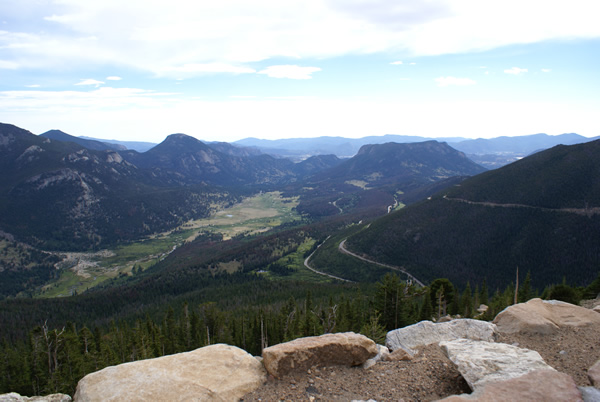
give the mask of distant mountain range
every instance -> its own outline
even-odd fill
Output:
[[[369,145],[364,145],[355,156],[342,162],[336,166],[317,173],[302,182],[303,187],[299,211],[315,214],[324,214],[329,215],[348,212],[367,207],[371,208],[375,206],[383,209],[401,203],[406,204],[427,196],[440,189],[461,180],[465,177],[477,174],[487,170],[469,159],[462,153],[452,148],[447,144],[434,141],[428,141],[417,143],[392,143]]]
[[[356,156],[344,161],[333,155],[315,155],[296,163],[286,158],[277,158],[254,149],[226,143],[205,143],[184,134],[172,134],[161,143],[142,153],[132,150],[115,150],[114,145],[78,138],[56,130],[37,136],[12,125],[0,124],[0,152],[3,175],[0,181],[0,229],[22,240],[41,247],[59,249],[100,247],[175,227],[189,219],[207,216],[216,206],[229,204],[243,195],[262,190],[283,190],[288,194],[300,197],[299,212],[314,218],[372,208],[386,209],[390,205],[409,202],[410,194],[428,195],[433,185],[443,186],[447,179],[475,174],[485,170],[448,145],[434,141],[410,144],[365,145]]]
[[[298,161],[314,155],[335,155],[340,158],[348,158],[356,155],[363,145],[369,145],[389,143],[408,143],[430,141],[446,142],[452,147],[466,154],[469,158],[488,169],[494,169],[515,161],[533,153],[559,145],[571,145],[596,140],[600,137],[589,138],[574,133],[558,135],[536,134],[510,137],[505,136],[488,139],[471,139],[460,137],[443,137],[437,138],[401,135],[368,136],[356,139],[340,137],[299,138],[271,140],[252,138],[243,139],[230,144],[236,146],[237,152],[248,153],[264,153],[279,157],[283,157]],[[102,140],[85,137],[78,137],[108,143],[122,145],[139,152],[145,152],[157,144],[147,142],[128,142],[112,140]],[[218,149],[220,143],[209,143],[213,148]]]
[[[463,285],[470,281],[472,287],[483,284],[484,278],[492,289],[513,280],[518,266],[522,278],[530,270],[533,285],[539,288],[548,283],[560,283],[564,277],[578,286],[588,283],[597,276],[600,265],[600,140],[567,146],[562,145],[540,152],[504,167],[474,176],[423,201],[377,220],[359,234],[348,239],[347,246],[352,250],[382,262],[404,267],[421,280],[427,281],[441,277],[449,278],[452,282]]]
[[[430,138],[426,137],[395,135],[373,136],[354,139],[338,137],[299,138],[293,139],[265,140],[250,138],[241,140],[234,143],[247,147],[253,147],[263,152],[294,158],[319,154],[334,154],[339,157],[350,157],[355,155],[363,145],[371,144],[396,143],[409,143],[433,140],[440,142],[446,142],[455,149],[464,153],[474,161],[489,169],[496,168],[519,159],[532,153],[558,145],[569,145],[591,141],[600,137],[589,138],[576,134],[565,134],[554,136],[543,134],[509,137],[500,137],[489,139],[471,139],[455,137]]]

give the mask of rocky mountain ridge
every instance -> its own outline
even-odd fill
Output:
[[[190,220],[205,217],[217,207],[228,205],[246,195],[266,190],[285,190],[289,195],[301,197],[300,213],[314,217],[348,212],[360,208],[383,208],[394,202],[392,194],[406,186],[406,179],[399,176],[394,167],[410,180],[412,188],[438,181],[450,175],[470,175],[484,170],[463,157],[470,165],[464,166],[456,160],[447,165],[447,154],[441,153],[437,161],[434,155],[445,147],[454,153],[458,152],[436,142],[409,145],[423,160],[412,158],[410,163],[404,161],[409,155],[401,150],[407,147],[399,143],[382,146],[365,160],[365,155],[356,156],[361,160],[352,167],[353,176],[346,179],[335,176],[352,166],[332,155],[315,156],[298,163],[226,144],[211,146],[184,134],[171,134],[162,143],[143,153],[130,150],[91,149],[71,141],[72,136],[55,130],[46,136],[38,136],[10,124],[0,124],[0,166],[3,172],[0,182],[0,229],[27,243],[47,249],[68,250],[98,248],[138,239],[151,234],[172,229]],[[338,181],[351,181],[355,178],[369,184],[368,188]],[[395,187],[380,193],[377,188],[384,185]],[[368,158],[378,158],[379,166],[375,166]],[[345,204],[333,204],[340,198],[346,198]],[[416,151],[435,148],[433,153]],[[317,181],[307,179],[321,173]],[[317,186],[317,194],[306,186]],[[87,145],[103,145],[85,140]]]
[[[213,345],[185,353],[110,367],[84,377],[78,385],[74,401],[167,399],[174,400],[200,399],[205,400],[410,400],[479,401],[500,400],[595,401],[600,394],[600,350],[595,342],[600,325],[600,299],[593,301],[594,310],[562,302],[533,299],[528,302],[510,306],[490,322],[462,319],[436,323],[425,322],[388,332],[386,346],[378,345],[364,336],[352,333],[330,334],[300,339],[264,348],[262,358],[255,358],[240,349],[226,345]],[[19,400],[15,394],[5,394],[0,400]],[[556,346],[557,337],[563,340]]]

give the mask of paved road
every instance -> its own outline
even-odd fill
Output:
[[[422,282],[415,277],[404,269],[404,268],[377,262],[364,257],[354,253],[346,249],[345,246],[346,238],[338,246],[339,251],[343,253],[354,257],[362,260],[366,262],[385,267],[386,268],[401,272],[414,282],[422,287],[426,286]]]
[[[451,198],[444,196],[443,198],[449,201],[460,202],[469,204],[474,205],[478,205],[490,207],[513,208],[525,208],[534,209],[551,212],[561,212],[572,213],[580,215],[590,216],[600,214],[600,208],[596,207],[586,208],[555,208],[557,209],[550,208],[540,207],[522,204],[510,203],[504,203],[482,202],[472,201],[464,199],[458,198]]]
[[[329,274],[319,271],[311,267],[310,268],[309,261],[310,259],[317,250],[314,250],[304,261],[304,266],[313,272],[314,272],[320,275],[326,276],[330,278],[346,282],[355,282],[350,280],[349,280]],[[321,243],[317,248],[321,247]]]

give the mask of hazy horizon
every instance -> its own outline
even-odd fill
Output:
[[[220,2],[172,0],[90,2],[82,0],[25,0],[0,3],[0,120],[39,133],[55,128],[76,136],[133,141],[161,142],[170,133],[184,133],[206,141],[235,141],[251,137],[265,139],[335,136],[357,138],[390,134],[429,137],[491,138],[545,133],[552,135],[575,133],[588,137],[600,136],[600,122],[596,116],[599,109],[600,27],[596,20],[600,6],[595,0],[574,0],[568,3],[534,0],[493,3],[470,0],[438,0],[397,3],[380,0],[321,0],[274,2],[268,0]]]

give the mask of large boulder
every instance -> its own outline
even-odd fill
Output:
[[[71,396],[64,394],[52,394],[44,396],[32,396],[34,397],[21,396],[20,394],[12,392],[13,393],[1,394],[0,397],[0,402],[71,402],[72,400]]]
[[[538,352],[502,343],[498,343],[463,339],[440,343],[440,346],[449,359],[453,362],[471,389],[475,390],[489,383],[515,378],[536,370],[554,370],[551,366],[547,365]]]
[[[360,365],[378,354],[378,348],[375,342],[363,335],[349,332],[345,333],[327,334],[319,336],[301,338],[288,342],[272,346],[264,349],[262,355],[264,365],[269,374],[279,378],[293,371],[306,370],[313,366],[321,366],[340,365],[355,366]]]
[[[562,401],[569,402],[582,401],[582,394],[573,380],[569,375],[553,370],[536,370],[521,376],[502,381],[488,383],[471,394],[456,395],[441,400],[444,402],[470,402],[477,401],[484,402],[525,401]]]
[[[499,332],[508,333],[516,333],[514,332],[549,334],[554,333],[558,328],[568,326],[582,326],[592,324],[600,325],[600,314],[589,309],[564,302],[555,300],[545,301],[537,298],[524,303],[513,305],[508,307],[497,315],[493,322],[497,325]]]
[[[386,338],[386,346],[392,351],[399,349],[403,349],[412,355],[416,352],[412,348],[446,341],[450,341],[463,338],[467,339],[488,341],[491,342],[496,339],[496,326],[488,322],[470,319],[458,319],[447,322],[435,323],[429,321],[422,321],[416,324],[388,332]]]
[[[252,392],[266,381],[266,373],[261,363],[251,355],[239,348],[222,344],[216,344],[189,352],[133,362],[105,368],[97,372],[89,374],[79,381],[73,401],[181,401],[196,400],[229,401],[237,400],[247,393]]]

